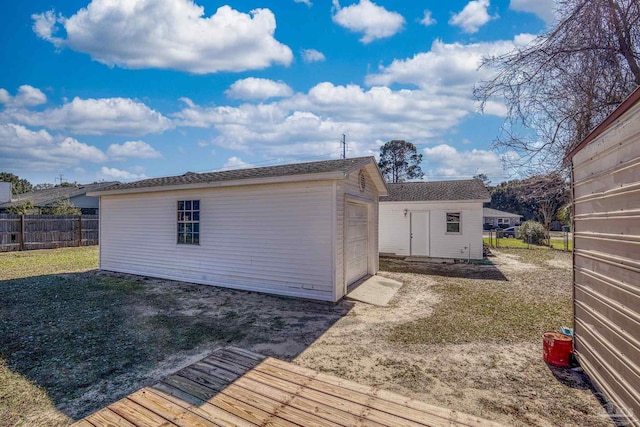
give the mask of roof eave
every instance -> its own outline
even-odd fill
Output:
[[[107,190],[98,190],[87,193],[87,195],[95,197],[125,194],[134,194],[154,192],[172,191],[194,189],[228,187],[250,185],[260,185],[267,184],[284,183],[338,179],[343,179],[346,177],[342,171],[334,172],[297,175],[289,175],[277,177],[255,178],[223,181],[168,185],[154,186],[135,188]]]
[[[615,122],[636,103],[640,100],[640,85],[604,120],[583,140],[572,150],[564,158],[563,162],[567,163],[573,159],[573,157],[587,145],[603,133],[609,127]]]

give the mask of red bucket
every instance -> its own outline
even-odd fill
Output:
[[[561,367],[570,367],[570,358],[572,351],[572,337],[555,331],[549,331],[544,333],[543,334],[543,359],[548,363],[554,366]]]

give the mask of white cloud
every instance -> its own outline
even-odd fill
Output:
[[[420,21],[421,24],[425,26],[430,26],[435,24],[438,22],[432,17],[432,13],[430,10],[426,10],[425,9],[423,18]]]
[[[333,16],[333,21],[339,25],[352,31],[364,34],[360,41],[365,44],[372,42],[373,40],[385,38],[392,36],[401,30],[405,22],[403,16],[396,12],[388,11],[383,7],[377,5],[369,0],[361,0],[356,4],[341,8],[336,0],[334,0],[334,6],[337,10]]]
[[[179,126],[214,128],[218,134],[208,143],[226,148],[249,153],[259,150],[268,155],[330,155],[339,153],[339,139],[343,133],[347,134],[347,140],[351,155],[369,155],[378,153],[380,141],[395,139],[406,139],[424,143],[431,138],[446,132],[475,110],[474,102],[460,97],[435,95],[419,90],[405,90],[394,91],[387,87],[373,87],[368,90],[356,85],[339,86],[324,81],[310,89],[308,93],[299,93],[291,97],[265,104],[243,104],[237,107],[224,106],[206,107],[190,104],[174,115],[174,121]]]
[[[57,108],[53,108],[38,112],[26,110],[15,110],[0,112],[0,121],[15,121],[32,126],[40,126],[52,129],[64,130],[77,134],[92,134],[96,135],[109,134],[139,135],[162,132],[172,127],[171,121],[158,112],[139,102],[126,98],[81,99],[76,97],[72,101]]]
[[[478,31],[480,27],[489,22],[491,18],[487,10],[490,5],[490,0],[472,0],[458,13],[453,15],[449,22],[452,25],[459,26],[464,32],[472,34]]]
[[[19,124],[7,123],[9,124],[0,124],[0,169],[17,168],[22,168],[30,170],[36,170],[49,171],[74,166],[82,162],[102,162],[107,160],[107,156],[95,146],[88,145],[70,137],[52,135],[45,130],[33,131]]]
[[[16,108],[34,106],[43,104],[47,102],[47,97],[40,89],[27,85],[23,85],[18,88],[17,94],[13,97],[4,89],[0,89],[0,103],[8,107],[12,107]]]
[[[250,77],[236,81],[230,87],[225,93],[228,97],[237,99],[248,100],[260,100],[277,97],[287,97],[293,95],[293,91],[286,83],[279,81],[278,82],[267,79]]]
[[[513,10],[532,13],[538,16],[548,24],[552,24],[556,20],[555,11],[557,6],[555,0],[510,0],[509,8]]]
[[[476,82],[490,78],[494,72],[491,68],[485,67],[479,68],[483,57],[489,55],[500,55],[511,51],[520,45],[528,43],[533,37],[529,35],[518,35],[511,41],[498,41],[468,44],[456,43],[445,43],[440,40],[435,40],[432,45],[430,51],[419,53],[408,59],[397,59],[387,66],[381,66],[378,73],[366,75],[365,81],[369,85],[390,85],[394,83],[407,84],[413,84],[430,93],[455,95],[471,99],[472,88]]]
[[[242,169],[251,168],[255,167],[255,166],[240,159],[239,157],[233,156],[228,159],[224,164],[221,169],[222,170],[227,170]]]
[[[434,147],[423,149],[423,164],[422,168],[428,178],[446,179],[469,178],[480,173],[488,175],[493,181],[498,182],[502,181],[505,174],[502,164],[500,156],[492,151],[473,149],[469,151],[458,151],[456,148],[446,144],[441,144]]]
[[[294,0],[295,3],[303,3],[309,7],[313,6],[312,5],[312,2],[309,0]]]
[[[162,154],[154,149],[152,146],[145,142],[141,141],[127,141],[122,144],[111,144],[107,150],[107,155],[112,158],[119,159],[131,158],[152,159],[162,158]]]
[[[199,74],[213,73],[223,71],[240,71],[266,68],[275,63],[289,65],[294,57],[290,48],[274,39],[276,24],[275,15],[268,9],[254,9],[248,14],[237,11],[228,6],[219,7],[214,15],[206,17],[202,7],[189,0],[120,1],[114,0],[94,0],[68,18],[58,16],[52,11],[31,15],[34,21],[33,30],[39,37],[52,43],[58,48],[65,47],[89,54],[95,60],[107,65],[133,69],[150,68],[174,69]],[[54,36],[59,26],[64,27],[66,38]]]
[[[317,50],[313,49],[303,49],[302,52],[303,61],[306,63],[319,62],[325,61],[326,60],[325,55],[321,52]]]
[[[144,173],[140,173],[132,172],[115,168],[111,168],[103,166],[100,171],[100,177],[108,179],[114,179],[122,181],[129,181],[143,179],[147,178]]]

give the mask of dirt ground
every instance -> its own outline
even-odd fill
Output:
[[[542,256],[526,250],[496,251],[491,265],[409,263],[394,259],[381,259],[381,275],[405,283],[386,308],[344,299],[336,304],[323,303],[97,271],[0,281],[0,321],[0,353],[12,375],[21,377],[46,392],[60,414],[46,422],[42,413],[5,415],[10,424],[63,426],[119,399],[203,357],[216,348],[230,344],[431,403],[516,426],[613,426],[583,373],[548,367],[541,359],[541,332],[571,318],[571,254],[556,252]],[[34,295],[34,289],[46,289],[49,303],[40,307],[42,296]],[[0,386],[0,420],[2,416],[2,391]],[[529,313],[529,304],[538,307]],[[458,306],[468,296],[466,306]]]

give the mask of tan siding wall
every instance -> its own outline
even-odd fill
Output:
[[[628,408],[640,415],[640,105],[635,105],[606,131],[575,155],[573,159],[574,227],[575,350],[581,364],[602,391],[621,408]],[[634,425],[640,424],[637,417]]]
[[[380,252],[392,253],[406,256],[410,255],[410,215],[404,216],[403,210],[414,211],[429,211],[429,224],[430,256],[440,258],[463,258],[481,259],[483,255],[482,244],[482,226],[483,216],[482,203],[462,202],[382,202],[380,208]],[[462,212],[461,234],[446,234],[446,212]]]
[[[332,273],[333,181],[324,182],[268,185],[166,192],[102,197],[101,224],[103,233],[101,237],[101,265],[102,269],[236,288],[327,300],[333,300],[334,283]],[[176,212],[177,200],[201,200],[200,245],[176,244]]]
[[[348,200],[356,201],[360,200],[369,204],[370,226],[369,235],[370,251],[369,274],[377,274],[378,268],[378,193],[374,183],[368,172],[364,170],[366,181],[365,191],[361,192],[359,187],[358,178],[358,171],[351,173],[347,179],[343,180],[337,181],[336,194],[336,209],[337,213],[336,230],[336,294],[338,299],[344,296],[346,284],[344,274],[344,253],[343,249],[344,241],[344,217],[345,201]]]

